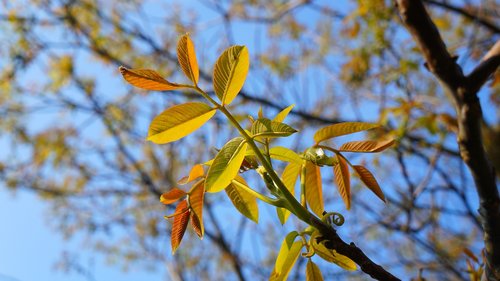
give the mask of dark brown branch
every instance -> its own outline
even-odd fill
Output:
[[[496,70],[500,65],[500,40],[498,40],[494,46],[490,50],[483,58],[482,61],[467,77],[470,90],[476,92],[484,85],[488,79]]]
[[[482,120],[482,110],[476,93],[491,73],[496,69],[498,57],[497,44],[485,57],[484,61],[467,78],[463,75],[462,70],[448,52],[439,32],[427,13],[422,2],[418,0],[396,0],[397,6],[403,22],[412,35],[419,46],[426,60],[428,69],[440,79],[452,95],[456,111],[459,130],[457,137],[461,157],[468,167],[474,180],[480,203],[479,213],[484,232],[484,239],[486,254],[486,269],[485,273],[488,280],[500,280],[500,198],[496,183],[495,171],[489,161],[484,149],[481,132]]]
[[[500,34],[500,27],[497,26],[486,19],[475,14],[469,11],[464,8],[458,7],[446,2],[442,2],[431,0],[424,0],[425,3],[443,8],[461,15],[468,19],[481,25],[487,28],[490,32]]]

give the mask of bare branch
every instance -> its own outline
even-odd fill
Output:
[[[500,65],[500,39],[495,44],[490,50],[483,58],[481,63],[467,76],[469,86],[471,91],[477,92],[484,84],[488,79],[496,70]]]

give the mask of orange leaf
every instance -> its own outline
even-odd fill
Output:
[[[190,215],[191,221],[190,219],[191,225],[193,229],[200,239],[204,238],[203,237],[202,229],[203,225],[200,222],[197,217],[194,213],[195,212],[191,212]]]
[[[360,178],[365,185],[375,194],[383,201],[386,202],[385,197],[377,181],[371,172],[363,166],[358,165],[354,165],[353,167]]]
[[[177,183],[183,185],[193,181],[203,176],[204,174],[204,172],[203,165],[199,164],[197,164],[193,166],[189,174],[189,176],[181,178]]]
[[[196,84],[198,83],[199,75],[199,71],[193,42],[186,33],[179,39],[177,47],[177,54],[179,63],[182,69],[185,74],[190,80]]]
[[[366,141],[355,141],[344,143],[339,149],[339,151],[348,152],[380,152],[393,145],[395,141],[394,142],[394,138],[389,140],[379,141],[374,141],[370,140]]]
[[[319,166],[315,165],[311,161],[306,161],[305,168],[306,168],[305,179],[305,197],[310,209],[316,214],[321,217],[323,213],[324,209],[324,205],[322,191],[322,184],[320,170]]]
[[[337,156],[339,163],[334,166],[334,170],[335,178],[337,184],[338,190],[346,206],[346,209],[349,210],[350,208],[351,195],[350,192],[350,176],[347,162],[343,157],[338,154]]]
[[[169,191],[165,193],[162,194],[160,198],[161,203],[165,204],[167,205],[175,202],[185,195],[187,195],[187,193],[180,189],[174,187]]]
[[[176,209],[175,213],[180,213],[175,216],[172,228],[171,236],[171,240],[172,254],[174,254],[180,244],[188,224],[190,213],[187,207],[187,202],[184,200],[179,203]],[[186,209],[188,211],[182,211]]]
[[[132,85],[143,89],[150,90],[160,91],[175,90],[184,86],[178,84],[172,83],[164,79],[160,74],[153,70],[145,69],[128,69],[120,65],[119,69],[125,80]]]
[[[200,233],[196,232],[200,238],[203,237],[204,231],[203,221],[202,218],[203,202],[205,191],[205,187],[204,180],[201,180],[194,185],[189,193],[188,199],[190,208],[196,217],[197,218],[200,230]]]

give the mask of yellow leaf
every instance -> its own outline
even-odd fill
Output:
[[[225,50],[222,55],[218,59],[214,68],[213,83],[215,92],[223,104],[230,104],[242,88],[249,68],[249,56],[247,48],[244,46],[232,46]]]
[[[305,161],[305,170],[306,168],[305,177],[305,197],[310,209],[317,215],[321,217],[323,213],[324,209],[324,205],[322,191],[322,183],[321,179],[320,168],[316,165],[309,161]]]
[[[203,164],[197,164],[193,166],[190,172],[188,177],[184,177],[179,180],[178,183],[179,184],[183,185],[193,181],[203,176],[204,174]]]
[[[313,262],[309,258],[306,268],[306,281],[322,281],[324,280],[320,270],[318,266]]]
[[[185,74],[195,85],[198,83],[199,75],[199,70],[193,43],[188,34],[181,36],[178,42],[177,49],[177,55],[179,63],[182,69]]]
[[[362,182],[376,195],[383,201],[386,202],[385,197],[377,181],[371,172],[363,166],[357,165],[353,165],[353,167],[356,172],[359,176]]]
[[[134,86],[144,89],[149,90],[161,91],[176,90],[185,86],[173,83],[172,83],[164,79],[160,74],[153,70],[145,69],[128,69],[120,65],[119,69],[122,75],[127,82]]]
[[[148,140],[158,144],[163,144],[178,140],[179,139],[190,134],[199,128],[204,124],[215,114],[216,110],[204,103],[192,102],[174,106],[166,110],[156,117],[150,124],[147,141]]]
[[[188,194],[181,189],[173,187],[170,191],[169,191],[161,195],[160,198],[161,203],[165,204],[167,205],[175,202],[184,196]]]
[[[321,142],[335,137],[353,133],[378,127],[381,125],[368,123],[358,122],[344,122],[342,123],[334,124],[320,129],[316,132],[314,136],[314,140],[317,144]]]
[[[321,243],[318,243],[317,238],[321,237],[320,236],[318,231],[315,231],[311,236],[310,243],[313,248],[315,253],[326,261],[331,262],[336,264],[342,268],[351,271],[353,271],[357,269],[356,263],[346,256],[342,255],[338,253],[334,250],[329,249]]]
[[[390,140],[378,141],[374,141],[370,140],[366,141],[353,141],[345,143],[339,148],[339,151],[348,152],[380,152],[393,145],[395,141],[393,140],[395,139],[388,139]]]
[[[269,151],[271,158],[287,162],[301,164],[302,162],[302,158],[296,153],[294,151],[287,148],[286,147],[276,146],[277,147],[272,147]]]
[[[175,253],[180,244],[188,224],[190,213],[187,207],[187,202],[184,200],[179,203],[176,209],[175,213],[180,213],[175,216],[172,228],[171,237],[171,242],[172,254],[176,254]],[[186,211],[181,212],[185,209]]]
[[[284,109],[276,115],[276,117],[271,121],[279,122],[283,122],[295,105],[293,104]]]
[[[275,264],[275,266],[269,280],[286,280],[288,275],[297,259],[299,255],[300,250],[303,246],[301,241],[294,242],[299,232],[293,231],[288,233],[281,245]]]
[[[250,193],[243,188],[238,185],[239,184],[245,185],[249,188],[247,183],[241,176],[237,175],[235,179],[225,189],[226,193],[237,210],[246,217],[250,219],[256,223],[258,223],[258,206],[256,198]]]
[[[193,213],[197,220],[197,223],[199,227],[199,234],[197,230],[198,237],[202,238],[204,234],[204,229],[202,217],[203,205],[204,196],[205,192],[204,184],[204,180],[202,180],[193,185],[193,186],[189,193],[188,200],[189,205]],[[194,229],[196,230],[196,226]]]
[[[301,170],[301,162],[300,164],[292,162],[285,167],[285,168],[282,174],[281,178],[284,184],[293,196],[295,193],[295,186],[296,182]],[[291,212],[284,208],[277,208],[277,212],[279,220],[280,220],[281,224],[284,224],[287,220]]]
[[[253,137],[267,138],[284,137],[289,136],[298,131],[284,123],[275,122],[270,120],[266,118],[261,118],[254,121],[251,128],[251,133]]]
[[[346,206],[346,209],[349,210],[350,208],[351,195],[350,192],[350,175],[348,165],[345,159],[342,156],[338,155],[337,156],[339,163],[334,166],[334,170],[335,180],[337,184],[338,190]]]
[[[218,153],[208,171],[206,178],[206,185],[205,187],[207,192],[219,192],[226,188],[236,176],[244,159],[246,150],[248,145],[243,138],[237,137],[226,143]]]

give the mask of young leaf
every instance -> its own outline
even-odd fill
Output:
[[[179,139],[190,134],[201,127],[204,124],[215,114],[216,110],[204,103],[195,102],[191,102],[174,106],[164,111],[153,120],[150,125],[147,140],[151,141],[158,144],[165,144]]]
[[[190,212],[190,222],[193,229],[197,235],[200,239],[200,240],[203,239],[203,235],[204,235],[203,231],[203,227],[202,223],[198,220],[198,217],[193,213],[195,212]]]
[[[276,276],[281,274],[287,258],[289,255],[290,251],[297,236],[299,235],[297,231],[293,231],[289,233],[288,233],[284,240],[283,240],[276,260],[275,265],[273,272]]]
[[[300,156],[295,152],[285,147],[278,146],[276,147],[272,147],[269,151],[271,158],[287,162],[301,164],[302,160]]]
[[[335,180],[337,184],[338,190],[346,206],[346,209],[349,210],[350,208],[351,195],[350,192],[350,175],[348,165],[344,158],[338,154],[337,156],[339,163],[334,166],[334,170]]]
[[[368,169],[363,166],[357,165],[353,165],[353,167],[356,172],[359,176],[362,182],[376,195],[383,201],[386,202],[385,197],[377,181],[373,175]]]
[[[305,176],[305,197],[310,209],[316,214],[321,217],[323,213],[324,209],[324,205],[322,191],[322,183],[321,179],[320,168],[309,161],[305,161],[305,167],[306,171]]]
[[[199,70],[193,43],[187,33],[179,39],[177,47],[177,55],[179,63],[182,69],[185,74],[195,85],[198,83],[199,75]]]
[[[189,174],[189,176],[181,178],[177,183],[183,185],[193,181],[203,176],[204,174],[203,164],[197,164],[193,166]]]
[[[321,142],[335,137],[353,133],[378,127],[381,125],[359,122],[344,122],[342,123],[334,124],[320,129],[315,133],[314,137],[314,141],[318,144]]]
[[[281,178],[283,182],[292,195],[296,194],[295,193],[295,186],[296,182],[301,170],[301,164],[296,164],[298,163],[290,162],[285,168],[282,174]],[[278,208],[276,209],[277,211],[278,217],[282,225],[286,222],[291,212],[284,208]]]
[[[393,145],[395,141],[394,142],[394,138],[389,140],[379,141],[366,140],[368,141],[353,141],[345,143],[339,148],[339,151],[348,152],[380,152]]]
[[[161,203],[168,205],[177,201],[184,196],[188,194],[184,191],[178,188],[173,187],[170,191],[169,191],[161,195],[160,198]]]
[[[189,207],[186,200],[182,200],[178,205],[173,214],[165,216],[164,217],[165,219],[169,219],[185,213],[188,212],[189,212]],[[182,207],[182,208],[180,207],[181,205]]]
[[[187,207],[187,202],[184,200],[178,204],[175,213],[179,212],[179,214],[175,216],[172,228],[171,237],[171,242],[172,254],[176,254],[175,253],[180,244],[188,224],[190,213]],[[185,209],[187,211],[180,212]]]
[[[301,248],[303,247],[303,245],[302,241],[297,241],[292,244],[290,249],[289,250],[285,260],[283,264],[281,274],[276,274],[274,270],[271,275],[269,280],[272,281],[286,281],[290,272],[297,260],[299,256]]]
[[[209,169],[206,177],[205,188],[207,192],[218,192],[227,187],[236,176],[244,159],[245,153],[248,145],[243,138],[237,137],[226,143],[218,153]]]
[[[252,125],[251,130],[252,136],[257,137],[273,138],[278,137],[286,137],[298,131],[288,125],[284,123],[276,122],[270,120],[266,118],[257,119]]]
[[[120,65],[119,70],[126,81],[132,85],[142,89],[158,91],[162,91],[175,90],[185,86],[173,83],[172,83],[162,78],[160,74],[153,70],[145,69],[128,69]]]
[[[241,176],[237,175],[235,179],[234,179],[232,183],[225,188],[226,193],[237,210],[246,217],[250,219],[256,223],[258,223],[258,206],[256,198],[250,193],[233,182],[237,180],[237,182],[246,186],[250,188],[246,182]]]
[[[271,121],[278,122],[283,122],[295,105],[293,104],[284,109],[276,115],[274,119]]]
[[[205,191],[204,184],[204,180],[202,180],[193,185],[193,186],[189,193],[188,200],[189,205],[193,213],[197,220],[197,228],[199,225],[199,233],[197,233],[200,238],[202,238],[204,234],[204,229],[202,217],[203,205],[204,195]],[[195,229],[196,232],[196,226]]]
[[[225,50],[222,55],[218,59],[214,68],[213,83],[215,92],[223,104],[230,104],[242,88],[249,68],[249,56],[247,48],[244,46],[232,46]]]
[[[322,281],[324,280],[320,270],[318,266],[313,262],[309,258],[306,268],[306,281]]]
[[[315,253],[326,261],[331,262],[336,264],[342,268],[351,271],[357,270],[356,263],[346,256],[340,254],[333,250],[326,248],[322,243],[318,243],[319,232],[315,231],[311,236],[310,240],[310,244],[313,248]]]

